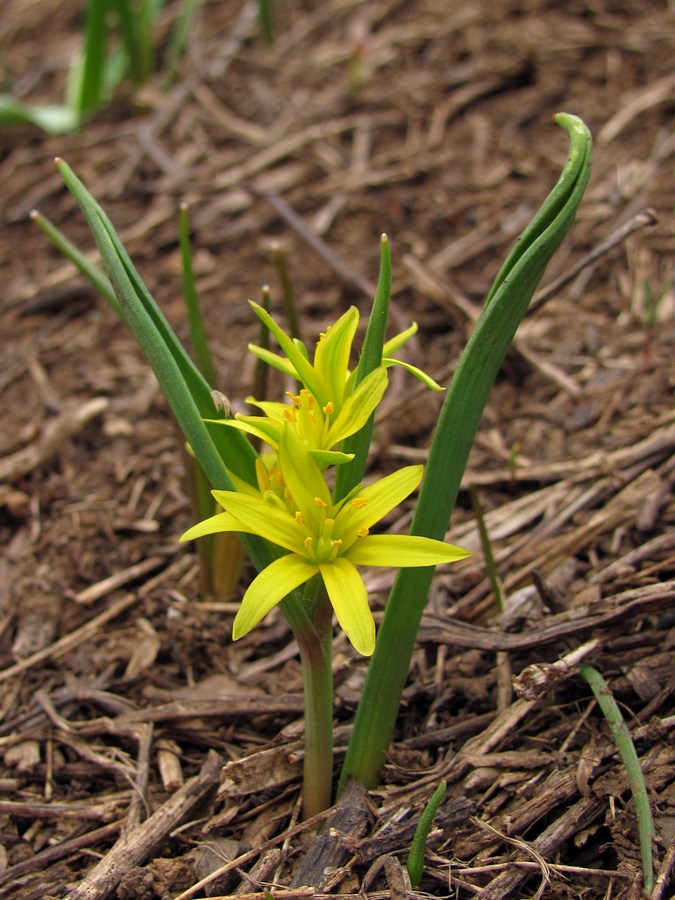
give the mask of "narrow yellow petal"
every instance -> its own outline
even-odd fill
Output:
[[[316,531],[319,523],[319,511],[314,499],[319,498],[326,507],[331,506],[331,496],[324,477],[318,465],[305,448],[292,427],[284,426],[279,447],[279,465],[286,485],[297,506],[302,512],[311,531]]]
[[[460,547],[440,541],[424,537],[405,535],[368,535],[357,540],[345,554],[351,562],[357,565],[404,567],[424,567],[457,561],[470,555],[470,552]]]
[[[356,497],[359,503],[345,503],[338,514],[336,530],[343,536],[346,545],[351,545],[363,528],[370,528],[397,506],[419,485],[423,474],[423,465],[405,467],[365,488]],[[366,501],[365,506],[360,501]]]
[[[346,559],[339,557],[334,562],[318,565],[323,578],[330,601],[334,609],[339,623],[357,652],[365,656],[371,656],[375,646],[375,625],[368,603],[367,591],[360,575],[353,565]]]
[[[234,516],[227,512],[221,512],[201,522],[196,524],[182,534],[179,540],[182,542],[190,540],[206,535],[222,532],[238,532],[251,533]]]
[[[388,378],[384,367],[379,367],[369,374],[358,386],[352,395],[346,399],[337,417],[329,429],[327,443],[330,448],[359,431],[367,422],[381,400],[387,386]]]
[[[274,561],[259,573],[247,590],[233,624],[233,639],[236,640],[247,633],[277,604],[296,588],[307,581],[317,573],[317,568],[291,553]]]
[[[286,549],[303,555],[303,540],[306,533],[291,513],[259,498],[228,491],[213,491],[214,497],[243,526],[238,529],[230,529],[256,534]]]
[[[326,396],[318,398],[323,405],[330,401],[340,406],[349,371],[349,361],[353,339],[355,335],[359,319],[359,312],[357,308],[352,306],[329,327],[325,335],[320,338],[316,345],[314,357],[314,368],[323,385],[326,392]]]

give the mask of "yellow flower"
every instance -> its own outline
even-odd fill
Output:
[[[247,633],[277,604],[293,591],[317,575],[321,576],[340,625],[357,651],[364,655],[372,654],[375,642],[375,628],[363,580],[355,566],[420,567],[455,561],[467,556],[469,551],[443,542],[418,536],[369,534],[371,527],[390,512],[418,486],[423,474],[423,466],[406,467],[364,488],[358,487],[339,503],[334,503],[322,471],[288,422],[282,428],[279,446],[278,470],[267,476],[268,486],[259,494],[213,490],[213,495],[226,511],[188,529],[181,541],[221,531],[231,531],[256,534],[287,551],[258,574],[247,590],[233,626],[234,640]],[[265,486],[265,475],[259,471],[259,487]]]
[[[356,372],[349,369],[351,350],[359,319],[359,311],[353,306],[319,336],[312,363],[304,343],[289,337],[263,308],[252,302],[250,306],[276,338],[286,357],[253,345],[248,346],[256,356],[304,385],[296,395],[289,393],[290,403],[259,402],[250,396],[246,401],[263,412],[263,416],[250,416],[239,414],[233,419],[213,421],[213,424],[236,428],[261,439],[277,451],[285,422],[290,422],[306,448],[322,468],[350,461],[352,455],[333,449],[364,427],[380,402],[387,385],[386,368],[395,364],[403,366],[432,389],[441,390],[435,381],[415,367],[391,358],[389,354],[394,352],[417,331],[415,324],[385,344],[382,364],[356,385]]]

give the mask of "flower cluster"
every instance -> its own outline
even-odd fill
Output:
[[[276,336],[287,358],[253,347],[260,357],[305,385],[289,404],[253,401],[264,415],[257,417],[239,416],[228,423],[264,440],[277,452],[270,463],[257,459],[257,487],[235,479],[235,491],[212,491],[224,511],[190,528],[181,539],[186,540],[218,532],[238,532],[258,535],[285,551],[258,575],[246,592],[233,626],[234,640],[244,635],[287,595],[316,576],[320,576],[339,623],[358,652],[370,656],[375,645],[375,629],[364,582],[355,566],[420,567],[455,561],[468,555],[467,551],[444,542],[416,536],[371,534],[369,530],[416,489],[423,475],[423,466],[408,466],[368,486],[359,485],[341,500],[333,500],[324,469],[352,458],[334,448],[365,425],[383,395],[387,381],[384,364],[356,385],[353,371],[348,370],[351,346],[358,322],[358,310],[350,309],[318,340],[312,365],[304,345],[291,340],[259,306],[255,311]]]

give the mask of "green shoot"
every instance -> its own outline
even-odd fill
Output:
[[[63,134],[74,130],[109,102],[117,86],[128,76],[136,89],[153,74],[155,66],[154,24],[163,4],[161,0],[88,0],[84,14],[82,48],[71,65],[63,104],[25,104],[7,94],[0,95],[0,125],[32,124],[51,134]],[[184,46],[198,0],[185,0],[177,19],[167,59],[167,70],[171,76]]]
[[[588,683],[607,722],[613,739],[616,745],[626,772],[635,803],[642,863],[644,888],[648,895],[652,892],[654,878],[652,844],[655,834],[652,815],[645,780],[633,742],[620,710],[603,676],[593,666],[585,665],[580,670],[580,674]]]
[[[120,304],[109,280],[97,266],[93,263],[48,219],[37,210],[33,210],[30,214],[31,218],[43,232],[55,245],[77,268],[89,281],[92,285],[123,321],[124,317]]]
[[[441,781],[423,810],[418,823],[406,864],[412,888],[418,887],[422,878],[426,845],[436,812],[444,798],[447,786],[445,781]]]
[[[181,203],[179,221],[179,239],[181,252],[182,268],[183,294],[187,312],[188,323],[197,365],[201,373],[209,384],[215,387],[216,379],[212,356],[209,349],[203,317],[201,313],[195,282],[193,269],[189,222],[187,205]]]
[[[469,489],[470,496],[479,532],[486,569],[496,603],[497,610],[501,614],[504,609],[504,599],[502,587],[492,551],[491,543],[487,529],[480,499],[476,488],[472,485]]]
[[[258,19],[261,33],[267,44],[272,44],[274,40],[274,0],[257,0],[257,5]]]
[[[270,247],[272,258],[275,265],[280,282],[286,315],[289,326],[289,332],[292,337],[301,340],[302,337],[300,323],[297,310],[297,304],[287,267],[285,250],[277,242],[273,242]]]

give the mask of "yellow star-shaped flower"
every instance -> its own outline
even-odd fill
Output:
[[[423,473],[423,466],[406,467],[364,488],[359,487],[338,503],[334,503],[322,471],[290,424],[286,422],[281,433],[275,484],[256,496],[248,492],[213,491],[213,496],[226,510],[188,529],[181,541],[221,531],[243,532],[258,535],[287,551],[258,574],[247,590],[232,628],[235,640],[248,632],[277,604],[291,592],[317,575],[321,576],[340,625],[357,651],[368,656],[374,651],[375,628],[363,580],[355,566],[420,567],[455,561],[467,556],[469,551],[443,542],[418,536],[369,534],[372,527],[418,487]]]

